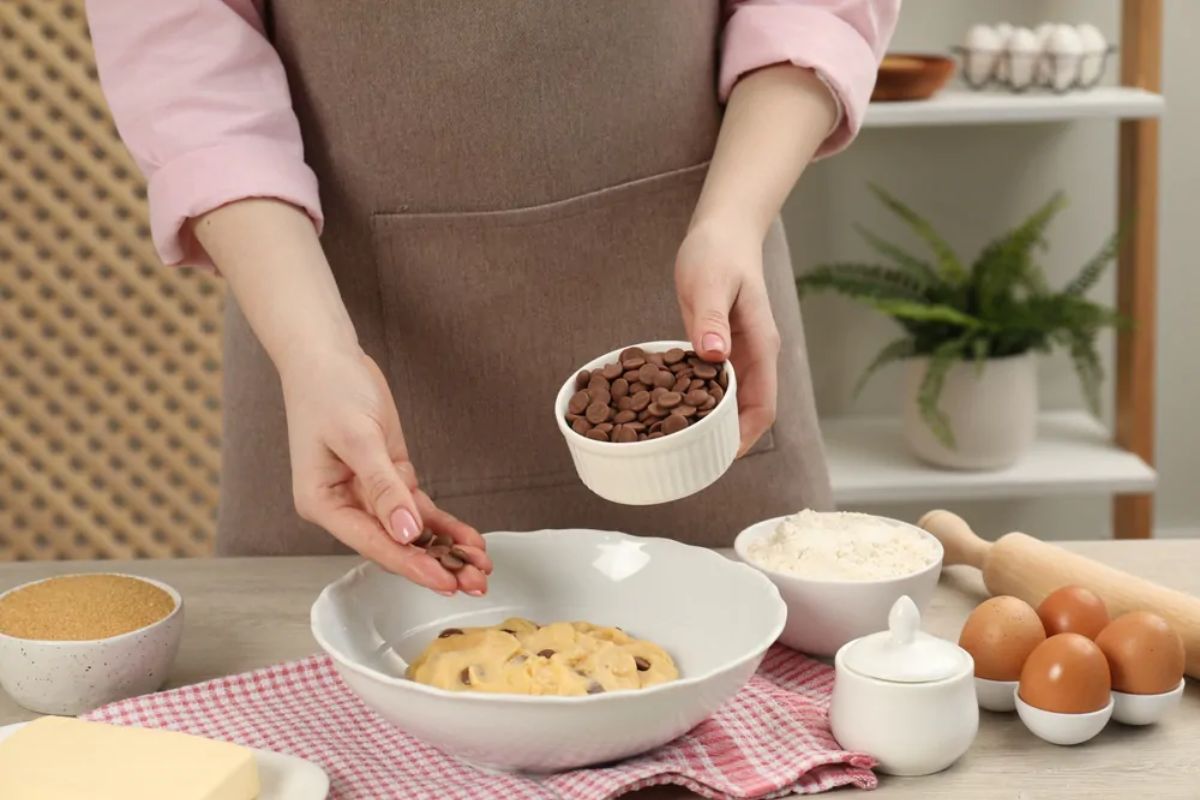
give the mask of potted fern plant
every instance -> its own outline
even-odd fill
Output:
[[[833,291],[868,304],[895,319],[904,333],[883,348],[865,370],[858,389],[884,364],[905,360],[904,430],[907,442],[917,456],[936,465],[962,469],[996,469],[1015,463],[1035,438],[1037,408],[1035,354],[1059,345],[1069,351],[1089,407],[1097,413],[1103,370],[1095,345],[1098,331],[1121,322],[1117,312],[1084,297],[1116,255],[1118,236],[1114,233],[1061,290],[1050,289],[1035,256],[1050,222],[1066,203],[1058,193],[1015,228],[990,242],[970,264],[964,263],[927,220],[881,188],[872,185],[872,192],[929,247],[930,257],[921,257],[860,227],[858,231],[886,263],[835,263],[818,266],[797,279],[799,292]]]

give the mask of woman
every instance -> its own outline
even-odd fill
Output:
[[[720,3],[694,0],[360,2],[216,0],[92,0],[87,4],[100,75],[121,134],[147,176],[153,236],[165,263],[216,266],[232,290],[225,324],[224,451],[218,546],[220,553],[328,553],[346,547],[438,592],[483,594],[491,567],[476,529],[586,526],[666,535],[701,544],[723,544],[752,520],[831,503],[788,255],[777,211],[808,161],[846,146],[859,126],[900,0],[809,0]],[[742,457],[715,486],[691,498],[657,507],[621,507],[588,494],[575,475],[548,408],[558,386],[576,365],[618,345],[685,334],[707,359],[730,358],[738,372]],[[469,546],[472,564],[455,575],[409,544],[425,526]]]

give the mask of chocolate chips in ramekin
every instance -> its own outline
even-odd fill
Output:
[[[598,441],[625,443],[655,439],[681,431],[708,415],[723,400],[728,383],[728,373],[723,363],[713,363],[699,357],[694,351],[676,348],[661,352],[646,352],[637,346],[622,350],[617,360],[592,370],[583,370],[576,377],[575,392],[568,401],[566,422],[576,433]]]
[[[457,572],[464,568],[469,562],[468,554],[448,536],[436,535],[429,529],[425,529],[412,544],[425,550],[428,555],[438,561],[446,569],[452,572]]]

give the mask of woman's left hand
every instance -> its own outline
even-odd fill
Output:
[[[733,222],[701,221],[692,226],[678,252],[675,270],[676,288],[685,326],[694,350],[703,357],[717,362],[729,358],[737,372],[739,417],[741,441],[739,455],[744,455],[771,426],[775,420],[777,393],[777,359],[781,345],[764,282],[762,264],[762,237],[749,226]]]

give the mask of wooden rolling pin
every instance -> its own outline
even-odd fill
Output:
[[[1165,618],[1182,637],[1187,654],[1186,673],[1200,680],[1200,598],[1161,586],[1018,532],[1008,533],[994,543],[981,539],[961,517],[944,510],[934,510],[923,516],[918,525],[935,536],[944,546],[944,565],[965,564],[981,569],[985,586],[990,594],[1015,596],[1037,607],[1047,595],[1065,585],[1079,585],[1091,590],[1103,599],[1112,618],[1132,610],[1149,610]]]

